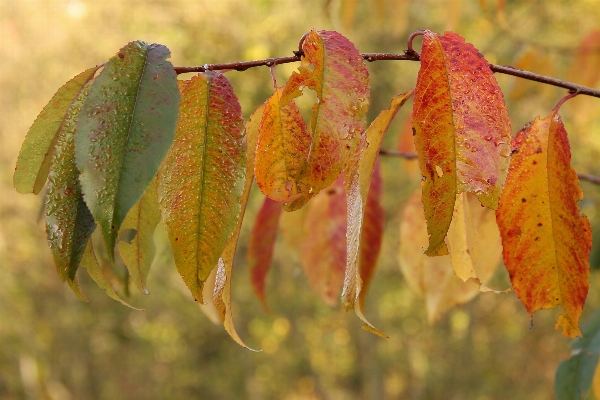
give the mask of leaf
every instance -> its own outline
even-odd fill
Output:
[[[435,257],[429,257],[422,253],[422,249],[427,246],[428,240],[426,222],[423,211],[420,190],[411,196],[405,205],[400,224],[399,262],[401,271],[409,287],[415,292],[424,298],[429,322],[433,323],[447,310],[457,305],[466,303],[476,296],[480,290],[480,282],[486,283],[492,278],[501,258],[501,250],[499,233],[494,218],[494,213],[490,209],[482,208],[476,198],[467,194],[468,200],[464,203],[471,216],[470,220],[475,232],[481,240],[474,241],[471,250],[473,254],[473,258],[466,261],[472,266],[479,281],[469,280],[464,282],[454,274],[453,269],[459,267],[452,261],[460,261],[460,258],[451,258],[454,249],[450,246],[450,255]],[[453,222],[459,219],[455,214]]]
[[[75,164],[75,157],[74,143],[77,120],[81,107],[89,91],[89,85],[85,85],[71,104],[58,131],[53,151],[53,157],[46,196],[46,206],[45,210],[47,238],[59,276],[63,282],[67,281],[76,294],[80,297],[80,291],[76,290],[75,275],[87,243],[96,226],[93,218],[83,200],[79,180],[79,172]]]
[[[556,328],[561,326],[565,335],[572,337],[581,334],[578,323],[589,288],[589,257],[591,246],[591,229],[587,217],[579,215],[578,201],[582,199],[582,192],[578,185],[578,177],[570,165],[571,156],[567,134],[556,108],[549,116],[543,119],[537,118],[522,129],[512,141],[513,157],[499,207],[496,215],[502,238],[504,262],[510,275],[513,288],[529,313],[562,305],[565,314],[559,316]]]
[[[344,166],[349,151],[360,136],[365,126],[364,118],[368,107],[370,92],[368,71],[361,55],[350,41],[335,31],[318,31],[311,30],[304,39],[302,45],[303,55],[298,73],[294,72],[285,85],[280,100],[280,105],[285,105],[292,99],[301,95],[304,87],[314,90],[319,100],[313,107],[313,112],[310,124],[310,131],[312,139],[308,158],[298,177],[302,187],[309,188],[300,198],[286,205],[286,211],[292,211],[298,209],[321,190],[331,184],[340,174]]]
[[[449,250],[452,266],[457,277],[464,282],[471,281],[478,285],[480,291],[494,291],[483,284],[475,270],[475,266],[489,266],[486,270],[495,270],[501,258],[502,248],[500,235],[495,218],[495,214],[488,209],[479,206],[475,198],[465,193],[457,194],[453,216],[446,240]]]
[[[84,253],[79,266],[86,268],[88,274],[100,288],[104,290],[108,296],[126,306],[136,310],[142,310],[132,306],[123,300],[115,291],[104,275],[96,257],[91,240],[88,240]]]
[[[423,200],[429,235],[429,246],[425,253],[430,256],[449,254],[444,240],[451,222],[456,194],[466,192],[476,194],[482,205],[495,210],[505,180],[509,162],[511,130],[509,117],[502,93],[485,59],[471,44],[465,43],[461,37],[451,32],[440,35],[425,30],[421,58],[421,65],[416,86],[412,118],[415,131],[415,143],[419,157],[419,164],[424,180],[422,184]]]
[[[262,303],[265,309],[268,310],[265,294],[265,281],[272,262],[273,252],[277,234],[282,207],[280,203],[266,197],[257,215],[248,245],[247,259],[249,266],[251,282],[256,295]]]
[[[346,195],[341,175],[331,186],[317,195],[307,207],[304,223],[300,255],[305,274],[311,287],[324,301],[328,306],[336,306],[343,283],[346,260],[346,234],[347,228]]]
[[[558,400],[565,400],[570,399],[574,400],[584,398],[594,383],[594,390],[596,383],[596,377],[595,377],[600,356],[600,311],[596,310],[585,322],[582,327],[583,337],[575,339],[570,346],[574,349],[570,358],[561,362],[556,372],[554,387],[555,395]]]
[[[119,236],[118,247],[119,253],[129,272],[131,279],[143,294],[149,294],[146,285],[146,280],[156,252],[154,241],[154,232],[160,219],[160,213],[158,203],[156,183],[156,179],[154,179],[140,200],[131,208],[121,226]],[[132,231],[135,236],[129,241],[122,240],[122,235],[128,231]]]
[[[308,190],[299,188],[297,180],[300,170],[308,158],[311,139],[299,110],[293,100],[282,106],[279,101],[281,88],[267,100],[260,126],[260,130],[256,147],[256,161],[254,165],[254,172],[258,186],[265,195],[278,202],[290,202],[295,200]]]
[[[258,137],[259,125],[266,103],[264,103],[254,111],[245,127],[247,154],[245,169],[245,179],[243,189],[238,201],[241,208],[239,216],[232,235],[228,239],[222,254],[218,261],[217,273],[213,295],[213,302],[226,330],[235,341],[242,346],[250,350],[255,351],[244,344],[237,332],[234,325],[231,304],[231,283],[234,258],[243,218],[251,188],[253,180],[253,170],[255,162],[255,155],[254,151]]]
[[[156,174],[159,166],[172,143],[178,113],[179,97],[176,74],[170,62],[166,61],[171,52],[164,46],[136,41],[128,44],[110,59],[91,87],[90,93],[81,111],[75,145],[77,167],[81,172],[81,184],[85,200],[95,220],[101,227],[110,259],[114,261],[114,248],[119,229],[129,210],[141,197]]]
[[[366,206],[371,177],[383,138],[398,110],[414,92],[412,90],[402,95],[393,98],[389,108],[382,111],[379,115],[371,124],[365,133],[365,143],[361,144],[348,160],[344,173],[344,181],[347,197],[347,219],[348,223],[347,236],[347,255],[346,266],[342,296],[342,304],[346,310],[354,308],[357,315],[366,324],[362,327],[382,336],[388,337],[375,328],[365,319],[360,308],[360,303],[356,304],[361,292],[363,283],[360,272],[359,263],[359,252],[364,211]]]
[[[202,285],[218,262],[229,238],[234,231],[241,211],[240,198],[242,194],[246,161],[246,144],[243,129],[243,120],[240,106],[230,84],[222,74],[211,71],[194,76],[182,91],[180,114],[174,143],[159,171],[158,180],[159,203],[169,240],[173,249],[176,266],[196,301],[202,303]]]
[[[55,94],[39,115],[29,130],[20,150],[13,179],[16,190],[20,193],[31,193],[38,194],[45,184],[50,170],[56,144],[68,116],[73,119],[73,113],[68,114],[87,83],[92,79],[100,66],[95,66],[81,73],[63,85]]]
[[[381,204],[382,190],[382,179],[378,160],[374,167],[366,204],[360,239],[359,270],[361,278],[363,282],[361,291],[359,297],[361,309],[364,308],[364,304],[367,292],[375,270],[380,253],[383,237],[385,218],[385,213]]]

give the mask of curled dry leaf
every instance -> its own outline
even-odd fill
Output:
[[[529,313],[533,314],[536,310],[552,308],[561,305],[564,311],[558,318],[556,328],[562,327],[564,336],[574,337],[581,334],[578,324],[589,288],[589,256],[591,248],[591,228],[587,217],[580,215],[578,202],[583,197],[576,172],[570,166],[571,156],[567,133],[556,108],[550,115],[543,119],[537,118],[522,129],[512,141],[513,155],[501,202],[496,215],[502,238],[504,262],[509,273],[513,288]]]
[[[419,157],[419,164],[424,180],[422,184],[423,201],[429,236],[429,246],[424,254],[432,256],[449,254],[444,240],[450,225],[457,193],[468,192],[475,194],[484,206],[495,210],[507,174],[510,152],[511,128],[507,110],[502,93],[485,59],[472,45],[467,43],[458,35],[450,32],[440,35],[425,30],[421,58],[421,65],[416,86],[412,118],[415,135],[415,143]]]

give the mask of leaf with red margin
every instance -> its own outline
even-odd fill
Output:
[[[255,149],[258,136],[259,126],[265,106],[266,102],[254,111],[245,127],[247,154],[245,169],[245,179],[242,193],[239,197],[238,202],[241,208],[234,231],[227,241],[224,249],[218,261],[214,292],[213,293],[213,303],[220,317],[225,329],[236,342],[247,349],[254,351],[250,348],[242,341],[237,332],[234,325],[231,304],[231,283],[234,258],[243,218],[245,211],[253,179],[253,171],[255,159]]]
[[[363,284],[359,264],[359,251],[360,247],[364,214],[368,196],[371,178],[382,141],[393,119],[400,108],[413,94],[413,90],[393,98],[389,108],[382,111],[365,132],[362,142],[348,158],[344,172],[344,180],[347,196],[348,225],[347,236],[347,256],[342,303],[346,310],[354,309],[357,316],[365,323],[362,328],[383,337],[388,337],[371,325],[362,314],[359,299]]]
[[[268,307],[265,296],[265,281],[271,265],[274,247],[277,235],[282,207],[281,203],[277,202],[266,197],[257,215],[248,245],[247,260],[249,264],[251,282],[256,295],[262,303],[267,311]]]
[[[583,197],[576,172],[570,167],[571,155],[566,131],[556,107],[549,116],[543,119],[537,118],[522,129],[512,141],[513,154],[508,176],[496,215],[502,238],[504,260],[515,292],[531,315],[539,309],[547,309],[562,305],[564,313],[559,316],[556,327],[562,326],[564,335],[574,337],[581,334],[578,324],[589,288],[589,265],[588,260],[591,248],[591,229],[587,217],[579,214],[580,208],[577,203]]]
[[[304,228],[300,254],[301,259],[305,274],[311,287],[329,306],[335,306],[338,301],[338,297],[342,287],[346,262],[346,233],[347,229],[346,198],[342,175],[332,185],[315,196],[308,206],[304,220]]]
[[[291,202],[302,196],[302,192],[306,192],[308,188],[299,188],[297,178],[308,157],[310,145],[312,140],[298,108],[293,100],[284,105],[280,105],[281,88],[267,100],[262,119],[256,149],[256,160],[254,166],[254,174],[258,185],[263,194],[278,202]]]
[[[246,145],[241,108],[230,84],[224,76],[217,72],[211,71],[194,76],[185,86],[182,91],[179,117],[173,145],[162,164],[158,176],[158,192],[160,209],[174,255],[176,267],[193,296],[198,302],[202,303],[202,286],[217,263],[237,225],[241,210],[240,199],[243,190],[246,164]]]
[[[307,190],[300,198],[286,205],[285,210],[291,211],[301,208],[308,200],[333,182],[342,171],[348,154],[365,127],[365,116],[369,103],[370,91],[368,70],[360,53],[348,39],[333,31],[317,31],[311,30],[302,41],[303,55],[298,73],[294,72],[285,85],[280,100],[281,105],[285,105],[292,99],[301,95],[304,87],[315,90],[318,100],[314,106],[310,126],[312,141],[308,158],[300,172],[299,179]]]
[[[432,256],[449,254],[444,240],[451,222],[456,194],[463,192],[470,192],[476,195],[484,206],[495,209],[507,174],[510,152],[511,126],[502,93],[485,59],[476,49],[457,34],[450,32],[440,35],[425,30],[421,58],[421,65],[416,86],[412,118],[415,131],[415,143],[419,157],[419,164],[424,180],[422,184],[423,201],[430,240],[425,254]]]

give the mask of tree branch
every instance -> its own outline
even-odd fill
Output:
[[[489,64],[490,69],[495,72],[515,76],[520,78],[567,89],[572,93],[579,92],[577,94],[600,98],[600,90],[565,81],[559,79],[538,74],[525,70],[518,69],[511,66],[504,66],[493,64]],[[276,65],[301,61],[301,55],[294,56],[248,61],[219,64],[206,64],[202,66],[178,67],[174,68],[177,74],[199,72],[203,72],[211,70],[230,70],[243,71],[253,67],[266,66],[270,67]],[[369,62],[389,60],[404,61],[420,61],[419,55],[413,51],[407,50],[405,54],[385,53],[365,53],[361,54],[364,59]],[[302,54],[297,51],[296,54]]]
[[[414,160],[418,158],[418,155],[414,153],[408,153],[390,150],[384,149],[380,149],[379,154],[385,156],[389,156],[394,157],[403,158],[407,160]],[[592,174],[577,173],[578,177],[580,180],[589,182],[595,184],[600,185],[600,176],[590,175]]]

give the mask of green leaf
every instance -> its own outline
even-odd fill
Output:
[[[73,281],[87,242],[96,226],[94,220],[83,199],[79,182],[79,172],[75,164],[75,157],[74,142],[79,112],[89,90],[89,83],[80,92],[67,112],[58,132],[46,196],[46,229],[48,242],[60,277],[62,281]]]
[[[600,310],[596,310],[586,321],[582,327],[582,331],[583,337],[575,339],[570,345],[574,350],[571,357],[560,364],[556,372],[554,388],[557,400],[578,400],[584,398],[590,389],[600,356]]]
[[[158,203],[156,184],[156,180],[153,180],[143,196],[130,210],[121,226],[119,237],[118,248],[120,255],[128,269],[131,279],[143,294],[149,294],[146,285],[146,280],[156,252],[154,241],[154,232],[157,225],[160,220],[160,213]]]
[[[241,211],[240,198],[243,190],[246,165],[246,145],[241,108],[231,86],[225,77],[217,72],[207,72],[196,76],[183,88],[180,114],[178,122],[175,141],[162,166],[158,178],[159,201],[162,215],[174,254],[175,264],[196,301],[202,302],[202,284],[216,266],[229,238],[234,231]]]
[[[36,119],[28,132],[20,151],[13,179],[16,190],[20,193],[31,193],[38,194],[46,182],[50,169],[56,143],[67,118],[67,113],[73,106],[84,87],[94,76],[100,66],[95,66],[81,73],[63,85],[55,94]]]
[[[154,177],[173,140],[177,117],[179,101],[176,74],[170,62],[166,61],[171,52],[164,46],[137,41],[130,43],[108,62],[103,70],[95,80],[81,112],[76,139],[76,163],[81,172],[81,184],[85,200],[97,223],[101,226],[109,257],[114,261],[114,247],[118,231],[130,208],[139,200]]]

